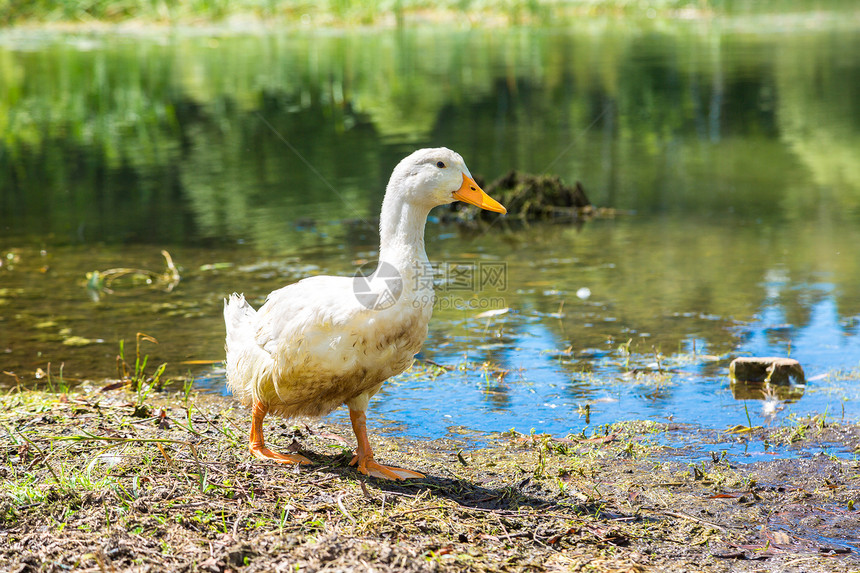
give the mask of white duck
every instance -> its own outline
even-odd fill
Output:
[[[483,191],[473,179],[461,156],[446,148],[420,149],[402,160],[393,171],[381,208],[379,266],[369,278],[314,276],[271,292],[258,312],[235,292],[225,304],[227,383],[233,394],[253,411],[249,450],[258,458],[298,464],[311,463],[304,455],[276,453],[265,447],[261,423],[268,412],[285,417],[325,415],[344,403],[348,406],[352,425],[357,441],[357,451],[350,464],[357,464],[360,473],[388,479],[423,477],[421,473],[376,463],[367,435],[365,414],[371,397],[379,391],[385,380],[406,370],[425,340],[434,299],[432,274],[424,245],[424,228],[430,209],[459,200],[502,214],[507,210]]]

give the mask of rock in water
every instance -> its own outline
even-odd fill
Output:
[[[731,377],[738,382],[761,382],[768,381],[773,384],[805,384],[804,372],[799,362],[793,359],[778,357],[740,357],[733,360],[730,366]]]

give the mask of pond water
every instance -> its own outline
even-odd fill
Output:
[[[0,367],[4,385],[34,383],[39,369],[67,382],[113,376],[121,339],[130,358],[137,331],[158,339],[141,345],[152,366],[166,361],[168,376],[193,375],[200,388],[223,391],[221,300],[231,291],[243,291],[257,305],[276,287],[318,273],[349,274],[376,255],[375,220],[388,174],[399,159],[418,147],[444,145],[461,152],[473,172],[488,182],[514,169],[581,181],[594,204],[621,210],[619,216],[572,224],[517,224],[503,219],[475,230],[441,223],[433,213],[427,232],[428,253],[439,269],[437,310],[417,370],[390,381],[372,404],[372,420],[392,420],[405,435],[436,438],[457,431],[535,430],[560,435],[624,419],[672,420],[712,428],[785,421],[809,413],[856,420],[860,361],[860,23],[853,13],[679,22],[582,22],[569,29],[421,29],[332,32],[54,34],[10,30],[0,34]],[[753,401],[729,384],[728,363],[742,355],[789,355],[802,363],[810,383],[788,395]],[[115,269],[148,269],[156,279],[151,286],[124,275],[110,284],[112,293],[88,287],[87,273]],[[167,268],[161,250],[168,251],[182,279],[171,288],[157,276]]]

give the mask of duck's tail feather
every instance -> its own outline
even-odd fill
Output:
[[[252,395],[252,385],[243,371],[247,369],[245,364],[248,360],[249,355],[256,354],[255,329],[255,320],[256,312],[245,299],[243,294],[234,293],[224,301],[224,317],[226,329],[225,349],[226,355],[227,385],[235,397],[244,403],[249,403]]]
[[[253,340],[253,319],[256,314],[256,312],[245,299],[243,294],[233,293],[229,298],[224,300],[224,316],[226,328],[226,343],[228,354],[231,346],[247,342],[249,337]]]

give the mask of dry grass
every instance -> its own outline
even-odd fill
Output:
[[[378,460],[420,470],[429,477],[403,484],[364,478],[349,466],[351,435],[347,428],[318,423],[293,425],[275,421],[266,426],[271,443],[282,450],[298,448],[315,462],[311,467],[288,467],[252,459],[246,450],[247,412],[234,409],[230,399],[190,394],[149,394],[142,403],[139,392],[89,389],[71,395],[16,390],[0,398],[0,422],[4,436],[0,452],[0,571],[349,571],[716,571],[760,569],[762,561],[787,571],[848,571],[857,565],[852,553],[842,553],[850,542],[832,546],[835,528],[855,532],[859,522],[851,501],[859,497],[856,462],[823,458],[814,465],[772,463],[761,468],[733,466],[723,461],[693,466],[651,440],[670,428],[652,423],[618,424],[596,435],[557,439],[517,434],[495,437],[490,448],[474,449],[467,440],[415,442],[375,435]],[[809,515],[824,507],[829,530],[818,539],[776,526],[772,513]],[[845,439],[856,439],[857,431],[841,428]]]

